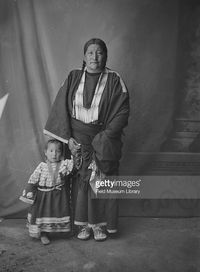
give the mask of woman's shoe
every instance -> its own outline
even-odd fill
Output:
[[[97,226],[93,228],[94,237],[95,241],[103,241],[107,239],[107,235],[106,234],[102,228],[101,226]]]
[[[87,226],[81,226],[79,230],[79,232],[77,236],[78,239],[83,240],[88,240],[90,237],[91,233],[91,229]]]
[[[119,238],[119,233],[117,232],[109,232],[107,229],[107,234],[108,238],[115,239]]]
[[[42,234],[40,239],[43,245],[47,245],[50,244],[50,241],[46,234]]]

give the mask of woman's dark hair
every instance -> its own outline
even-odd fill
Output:
[[[85,54],[89,46],[93,44],[96,44],[100,46],[104,53],[106,58],[105,59],[105,64],[107,60],[107,47],[104,41],[98,38],[93,38],[91,39],[85,43],[84,48],[84,54]],[[83,61],[82,71],[83,70],[84,70],[86,63],[85,65],[85,61]]]

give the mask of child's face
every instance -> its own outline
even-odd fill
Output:
[[[60,144],[58,143],[49,143],[47,149],[45,153],[46,156],[48,161],[51,162],[57,162],[61,160],[62,154],[62,148]]]

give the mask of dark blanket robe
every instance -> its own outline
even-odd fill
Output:
[[[116,72],[109,70],[108,78],[101,99],[99,106],[99,117],[98,124],[102,127],[93,138],[91,143],[96,160],[96,161],[102,172],[106,174],[111,174],[112,165],[120,160],[121,156],[121,150],[122,146],[121,137],[123,132],[123,128],[127,125],[129,113],[129,97],[128,92],[121,78]],[[67,144],[69,138],[74,136],[71,119],[73,102],[74,96],[79,84],[82,74],[82,70],[72,70],[59,91],[50,112],[44,131],[45,134],[58,139]]]

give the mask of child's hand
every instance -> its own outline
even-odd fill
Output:
[[[27,198],[33,198],[33,193],[32,192],[28,192],[26,195]]]

